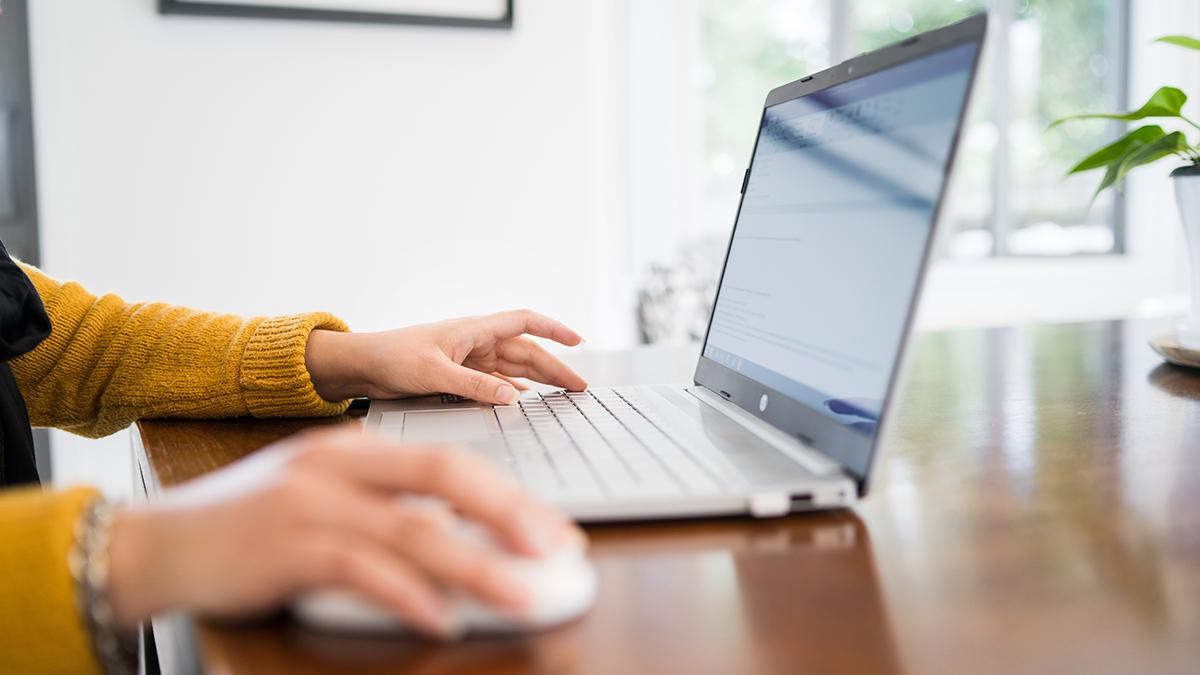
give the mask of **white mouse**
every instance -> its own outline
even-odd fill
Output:
[[[447,637],[453,639],[468,633],[513,633],[544,629],[567,622],[584,614],[593,605],[597,591],[597,575],[594,567],[585,555],[583,542],[572,540],[544,558],[537,559],[503,553],[513,576],[528,587],[534,598],[526,610],[518,612],[493,608],[463,593],[455,593],[451,599],[452,629]],[[301,621],[314,627],[345,632],[410,633],[405,621],[389,610],[350,591],[329,589],[310,593],[293,600],[292,610]],[[496,546],[493,539],[477,526],[461,521],[460,534],[485,545]]]

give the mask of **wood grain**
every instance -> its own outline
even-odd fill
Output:
[[[310,419],[266,419],[243,418],[220,420],[145,420],[138,422],[140,433],[139,445],[144,453],[159,487],[169,487],[213,470],[238,459],[254,450],[313,426],[361,423],[358,419],[345,415],[338,417]]]
[[[601,578],[601,599],[588,617],[556,631],[514,638],[469,639],[456,645],[324,634],[302,628],[283,615],[253,624],[200,623],[199,638],[207,672],[232,673],[997,673],[1200,673],[1200,371],[1162,363],[1147,340],[1170,329],[1168,322],[1132,321],[932,333],[916,336],[910,373],[872,495],[852,511],[760,521],[733,519],[588,528]],[[237,420],[217,422],[147,422],[141,424],[147,462],[164,486],[204,472],[311,422]],[[584,374],[595,384],[606,384],[602,373]]]

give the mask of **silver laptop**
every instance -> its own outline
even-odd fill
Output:
[[[454,441],[466,444],[515,476],[529,491],[583,522],[744,514],[765,517],[806,510],[848,507],[866,494],[901,369],[902,360],[985,33],[986,15],[910,38],[775,89],[768,95],[707,333],[692,384],[524,393],[518,406],[490,406],[448,395],[370,402],[366,430],[412,442]]]

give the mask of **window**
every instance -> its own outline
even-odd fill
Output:
[[[858,54],[989,8],[993,21],[954,180],[943,213],[939,256],[958,260],[1002,256],[1054,256],[1124,252],[1123,199],[1109,190],[1088,206],[1100,177],[1092,173],[1063,178],[1071,165],[1121,131],[1115,123],[1081,121],[1047,130],[1053,120],[1076,113],[1125,107],[1127,0],[759,0],[700,0],[701,36],[695,82],[699,90],[703,147],[696,170],[700,207],[697,211],[701,230],[726,231],[736,209],[739,183],[751,151],[763,97],[769,89]]]

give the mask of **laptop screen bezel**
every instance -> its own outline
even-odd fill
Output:
[[[768,108],[965,44],[974,42],[977,46],[969,72],[967,85],[929,227],[919,269],[885,392],[884,404],[874,433],[869,435],[847,426],[787,396],[701,354],[693,379],[695,383],[792,436],[838,463],[856,480],[860,496],[866,494],[880,439],[894,408],[894,394],[932,250],[936,225],[944,202],[982,53],[987,26],[987,14],[978,14],[960,22],[915,36],[774,89],[767,96],[748,172],[752,169]],[[743,190],[717,288],[718,298],[744,201],[747,181],[743,181]],[[703,344],[707,346],[713,323],[711,315]],[[767,397],[768,405],[762,407],[763,396]]]

